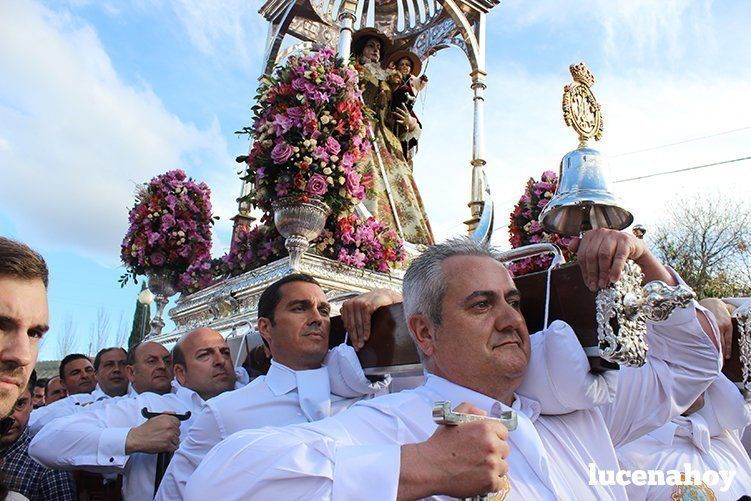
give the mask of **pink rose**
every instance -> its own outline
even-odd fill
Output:
[[[354,170],[351,170],[346,174],[345,187],[350,194],[354,194],[357,193],[360,186],[360,177],[359,173]]]
[[[291,146],[285,142],[279,142],[273,149],[271,153],[271,157],[272,161],[276,164],[281,164],[286,162],[291,157],[294,152]]]
[[[327,183],[325,177],[320,174],[314,174],[310,179],[307,185],[306,190],[310,195],[315,196],[321,196],[325,194],[327,190]]]
[[[341,146],[337,140],[330,136],[326,141],[326,149],[330,155],[338,155],[341,150]]]

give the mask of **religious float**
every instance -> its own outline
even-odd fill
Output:
[[[486,16],[500,2],[491,0],[268,0],[259,10],[269,24],[264,67],[251,125],[244,130],[252,136],[249,154],[237,159],[246,165],[230,251],[224,258],[211,260],[205,242],[211,222],[207,188],[179,174],[168,173],[147,185],[131,212],[131,230],[123,243],[122,256],[130,275],[146,275],[158,304],[149,339],[171,346],[184,332],[207,325],[226,335],[238,363],[244,363],[252,374],[263,373],[268,360],[255,328],[259,295],[268,285],[288,274],[302,271],[318,279],[334,308],[353,295],[377,288],[400,290],[405,267],[433,237],[411,169],[422,126],[412,104],[427,82],[420,70],[427,58],[450,46],[459,46],[469,60],[473,108],[469,217],[465,222],[470,238],[487,243],[492,237],[494,206],[484,173],[483,128]],[[563,119],[578,134],[579,146],[564,156],[554,185],[543,179],[552,195],[532,211],[523,197],[512,218],[512,250],[503,254],[503,262],[515,263],[516,283],[524,298],[523,313],[532,332],[555,319],[564,319],[575,329],[595,371],[643,364],[647,349],[644,339],[646,320],[666,318],[674,308],[693,299],[692,291],[655,281],[642,286],[642,275],[635,263],[629,263],[620,281],[594,294],[585,287],[577,263],[566,263],[559,239],[599,227],[625,229],[634,219],[606,187],[602,155],[587,144],[603,135],[602,111],[591,90],[595,79],[583,63],[570,66],[573,82],[564,88]],[[373,318],[373,337],[358,354],[368,375],[421,373],[419,359],[405,326],[401,304],[380,309]],[[182,292],[169,314],[177,328],[164,333],[163,311],[171,295]],[[526,233],[539,232],[535,239],[515,238],[513,218],[527,218],[521,225]],[[331,345],[345,339],[339,318],[332,318]],[[281,51],[286,36],[299,42]],[[544,262],[541,272],[528,264]]]

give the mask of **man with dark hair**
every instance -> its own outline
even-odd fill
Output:
[[[100,350],[97,354],[94,360],[93,366],[98,383],[95,389],[92,393],[95,401],[102,397],[114,397],[123,396],[129,393],[129,382],[126,376],[127,355],[127,351],[120,347],[111,347]]]
[[[45,387],[45,406],[49,406],[51,404],[67,397],[67,392],[64,387],[59,376],[54,376],[49,379]]]
[[[34,438],[30,446],[30,455],[42,464],[55,469],[80,469],[102,473],[117,473],[123,475],[122,495],[125,500],[143,500],[153,498],[156,463],[154,454],[174,452],[205,401],[219,393],[233,389],[236,378],[228,346],[221,334],[208,328],[200,328],[184,335],[177,343],[180,362],[175,368],[178,383],[173,394],[169,392],[172,373],[169,352],[161,345],[151,342],[142,343],[133,349],[133,364],[128,366],[128,372],[135,389],[141,393],[132,397],[118,398],[96,403],[73,415],[56,419],[45,426]],[[163,414],[147,419],[141,414],[144,408],[151,412]],[[179,421],[175,414],[187,416],[184,421]],[[153,389],[155,385],[162,394],[155,394]]]
[[[70,474],[45,468],[30,458],[28,454],[28,448],[31,437],[27,425],[32,408],[32,399],[31,392],[35,387],[33,374],[27,387],[17,400],[9,419],[13,422],[0,436],[0,474],[5,485],[10,490],[21,494],[31,501],[62,500],[75,500],[75,488]]]
[[[34,409],[45,406],[45,391],[48,380],[48,378],[40,378],[37,379],[33,389],[32,400],[32,404]]]
[[[64,357],[60,363],[59,370],[61,381],[69,396],[84,393],[92,393],[96,386],[97,382],[94,368],[88,356],[81,354],[69,354]]]
[[[129,364],[125,366],[127,376],[132,386],[132,391],[126,386],[126,395],[111,395],[102,389],[91,393],[78,393],[62,399],[32,412],[29,428],[32,435],[36,435],[44,426],[57,419],[84,411],[89,409],[89,405],[96,403],[104,405],[114,398],[133,396],[139,393],[152,392],[160,395],[171,392],[172,376],[171,357],[169,351],[162,345],[152,342],[142,342],[128,353],[121,348],[108,349],[108,353],[102,353],[98,356],[100,369],[104,370],[106,364],[111,359],[120,363],[130,360]],[[109,383],[105,380],[104,386],[109,388]],[[113,369],[113,373],[119,372]]]
[[[242,429],[315,421],[340,412],[363,398],[369,398],[387,385],[388,381],[370,384],[365,377],[352,347],[344,344],[329,351],[330,305],[322,288],[313,277],[303,274],[294,274],[282,278],[265,289],[258,302],[258,328],[272,355],[271,367],[267,375],[259,377],[244,388],[209,400],[172,460],[157,495],[158,500],[182,499],[186,482],[205,454],[216,444],[233,433]],[[361,346],[366,338],[362,325],[369,325],[370,314],[382,305],[398,302],[401,295],[390,291],[378,290],[345,303],[342,308],[343,319],[355,346]],[[173,352],[175,359],[181,356],[176,348]]]
[[[7,416],[26,387],[37,358],[40,338],[48,331],[49,316],[47,300],[48,270],[43,258],[24,244],[0,236],[0,380],[0,418]]]

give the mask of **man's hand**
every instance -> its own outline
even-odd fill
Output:
[[[137,452],[148,453],[174,452],[179,447],[180,425],[180,421],[174,416],[164,414],[149,419],[139,426],[131,429],[128,433],[126,439],[125,453],[129,455]]]
[[[730,359],[731,353],[733,330],[731,316],[734,307],[725,303],[721,300],[716,298],[705,298],[698,302],[714,314],[720,333],[721,349],[725,359]]]
[[[361,349],[368,340],[371,332],[371,316],[379,307],[397,303],[402,301],[402,297],[400,293],[386,289],[376,289],[344,302],[341,308],[341,315],[344,326],[349,334],[352,344],[355,350]]]
[[[509,432],[500,422],[489,420],[485,420],[450,426],[440,426],[428,440],[421,443],[401,446],[401,468],[397,499],[414,499],[440,494],[461,498],[487,494],[501,490],[504,484],[502,478],[508,472],[508,466],[505,460],[509,453],[509,447],[506,441]],[[475,414],[486,414],[470,404],[463,403],[454,411]]]
[[[581,240],[573,240],[569,250],[576,253],[584,280],[590,290],[595,291],[619,280],[627,259],[631,259],[640,266],[645,276],[645,282],[660,280],[670,285],[678,285],[664,266],[648,250],[644,241],[637,238],[631,233],[602,228],[594,230],[587,231]]]

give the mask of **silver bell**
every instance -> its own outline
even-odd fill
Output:
[[[623,229],[633,223],[633,216],[607,188],[603,173],[603,157],[599,152],[586,146],[589,139],[600,140],[603,129],[603,120],[600,107],[590,89],[595,79],[584,63],[570,66],[574,82],[564,88],[563,105],[563,114],[566,124],[575,130],[579,138],[579,147],[565,155],[561,162],[558,185],[554,196],[541,212],[539,219],[547,232],[556,233],[568,236],[577,236],[590,229],[604,228]]]
[[[558,185],[554,196],[540,214],[540,220],[546,231],[569,236],[577,236],[590,229],[609,228],[621,230],[633,223],[633,215],[623,207],[619,199],[608,190],[603,174],[603,157],[598,151],[590,148],[580,148],[566,154],[561,161]]]

